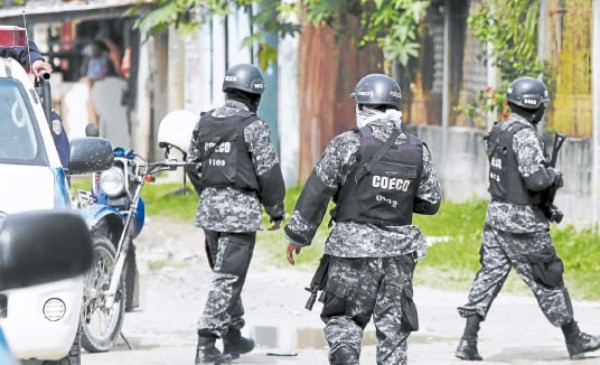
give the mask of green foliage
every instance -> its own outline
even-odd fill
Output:
[[[496,89],[489,87],[479,91],[474,102],[458,105],[453,110],[459,114],[465,114],[470,118],[471,118],[476,126],[485,127],[487,124],[487,116],[489,112],[495,112],[502,115],[497,116],[496,120],[503,120],[507,118],[510,111],[508,105],[505,101],[505,95],[503,91],[508,87],[504,84]]]
[[[430,1],[404,0],[357,0],[351,1],[303,0],[309,21],[315,25],[326,24],[334,28],[338,36],[349,30],[346,24],[346,18],[348,14],[357,17],[361,25],[358,36],[358,46],[364,46],[370,43],[374,43],[384,51],[384,55],[387,60],[396,60],[405,66],[411,58],[417,56],[419,45],[416,40],[419,25],[429,6]]]
[[[469,16],[468,25],[478,39],[485,44],[489,42],[492,46],[492,51],[488,58],[487,50],[483,50],[479,57],[482,61],[488,62],[499,70],[499,85],[491,92],[498,97],[491,100],[481,93],[474,101],[467,105],[461,105],[454,110],[459,113],[465,113],[477,121],[486,120],[488,112],[495,112],[499,115],[507,110],[503,104],[507,86],[516,78],[526,76],[536,77],[541,76],[545,81],[548,87],[552,87],[551,71],[547,62],[539,60],[537,49],[538,39],[538,25],[540,10],[540,0],[482,0],[480,9]]]
[[[308,22],[317,25],[326,25],[336,30],[336,39],[349,34],[350,30],[347,24],[348,14],[357,17],[361,26],[357,38],[359,47],[372,42],[383,49],[385,57],[389,60],[398,60],[401,64],[407,65],[410,58],[418,56],[418,44],[416,40],[419,24],[429,5],[429,0],[299,0],[300,8],[294,3],[283,3],[278,0],[237,0],[233,1],[219,0],[153,0],[157,7],[153,10],[141,15],[136,25],[144,31],[163,32],[172,24],[184,34],[194,30],[212,15],[227,15],[237,9],[256,5],[261,10],[253,16],[252,23],[260,30],[243,41],[244,46],[258,45],[258,55],[263,70],[270,63],[276,60],[276,53],[272,46],[263,42],[267,33],[271,32],[276,33],[279,37],[294,36],[300,32],[302,26],[289,21],[291,15],[304,15]]]
[[[295,4],[283,4],[277,0],[262,0],[258,1],[244,0],[229,1],[225,0],[153,0],[156,6],[154,10],[141,14],[135,25],[145,32],[159,33],[167,30],[171,24],[184,36],[196,31],[198,27],[208,20],[210,16],[226,16],[239,9],[250,9],[255,2],[261,11],[253,15],[251,22],[260,30],[242,41],[243,45],[247,47],[258,46],[258,54],[262,68],[266,69],[268,63],[276,61],[276,53],[273,47],[263,41],[267,33],[274,32],[280,37],[295,36],[300,30],[300,26],[287,21],[289,15],[297,11]],[[138,8],[132,8],[132,12],[138,12]]]

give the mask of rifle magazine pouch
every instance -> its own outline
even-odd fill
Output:
[[[413,300],[413,290],[412,285],[408,284],[403,288],[400,298],[402,314],[402,322],[401,326],[403,330],[408,331],[418,331],[419,327],[418,315],[417,308]]]
[[[241,277],[245,277],[253,254],[254,244],[254,239],[251,234],[235,234],[229,236],[223,254],[219,272],[236,275]]]
[[[550,246],[533,253],[527,254],[527,258],[531,265],[533,277],[535,281],[549,289],[554,289],[560,286],[563,282],[564,265],[561,259],[557,256],[555,248]]]
[[[321,319],[325,320],[329,319],[333,317],[344,315],[346,310],[346,296],[347,290],[346,286],[342,283],[336,281],[332,281],[330,277],[327,283],[324,293],[325,293],[324,297],[323,308],[321,315]]]

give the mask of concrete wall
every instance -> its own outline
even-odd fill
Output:
[[[299,124],[298,95],[297,91],[298,69],[298,38],[287,37],[284,39],[280,39],[278,47],[278,120],[280,147],[280,159],[283,176],[286,186],[290,187],[298,185],[299,173],[300,141]],[[283,0],[286,2],[292,2],[295,0]]]
[[[418,125],[420,126],[405,126],[409,130],[417,134],[428,146],[432,154],[434,163],[441,181],[444,199],[452,201],[463,201],[473,198],[484,198],[489,199],[487,174],[488,170],[488,164],[483,137],[486,132],[476,129],[460,127],[448,127],[448,136],[445,144],[443,127]],[[593,223],[591,211],[592,147],[591,138],[569,138],[564,144],[558,159],[557,166],[564,174],[565,186],[559,192],[556,199],[556,203],[566,216],[563,225],[575,222],[580,225]],[[551,149],[551,139],[546,144]]]

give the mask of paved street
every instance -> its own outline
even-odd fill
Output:
[[[142,273],[142,309],[126,315],[123,332],[133,346],[133,350],[129,350],[122,340],[112,352],[101,354],[84,354],[83,365],[117,364],[122,365],[179,364],[192,364],[195,347],[195,324],[203,307],[210,276],[203,249],[201,231],[188,224],[173,223],[154,218],[137,243]],[[311,273],[275,268],[265,262],[259,248],[256,253],[244,293],[247,323],[246,332],[254,337],[259,345],[255,352],[238,360],[236,364],[327,364],[326,343],[322,335],[318,304],[311,313],[303,309],[308,294],[303,289],[310,281]],[[501,293],[480,333],[480,351],[488,364],[600,364],[600,352],[590,355],[590,359],[574,362],[569,360],[560,330],[551,326],[545,319],[532,296],[516,296]],[[445,292],[417,286],[415,290],[415,300],[419,309],[421,330],[410,337],[409,344],[409,364],[460,364],[452,356],[464,323],[455,310],[466,298],[466,293]],[[600,333],[600,302],[575,302],[575,314],[583,330],[593,333]],[[374,364],[375,352],[374,327],[368,326],[361,364]],[[297,356],[273,356],[297,354]]]

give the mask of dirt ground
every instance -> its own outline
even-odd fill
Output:
[[[193,364],[196,340],[195,327],[204,305],[211,275],[204,253],[202,232],[190,223],[177,223],[164,219],[153,218],[137,241],[141,281],[141,309],[126,315],[122,332],[134,349],[128,349],[122,339],[111,352],[99,354],[83,354],[83,365],[117,364],[122,365],[179,364]],[[288,269],[275,268],[265,260],[265,253],[257,247],[243,294],[247,324],[245,334],[254,337],[257,343],[255,351],[238,359],[235,364],[327,364],[327,345],[323,337],[318,303],[311,313],[303,308],[308,294],[304,289],[310,281],[312,273]],[[488,364],[600,364],[600,351],[592,354],[586,360],[571,362],[568,357],[560,329],[554,328],[546,321],[532,296],[516,296],[500,294],[480,332],[480,351]],[[421,287],[415,287],[415,300],[419,310],[421,329],[409,338],[409,364],[462,364],[452,356],[465,322],[458,316],[455,308],[466,300],[466,293],[447,292]],[[575,315],[583,330],[595,334],[600,333],[600,302],[575,302]],[[370,324],[365,335],[361,364],[375,364],[375,330]],[[285,243],[282,237],[282,261]]]

